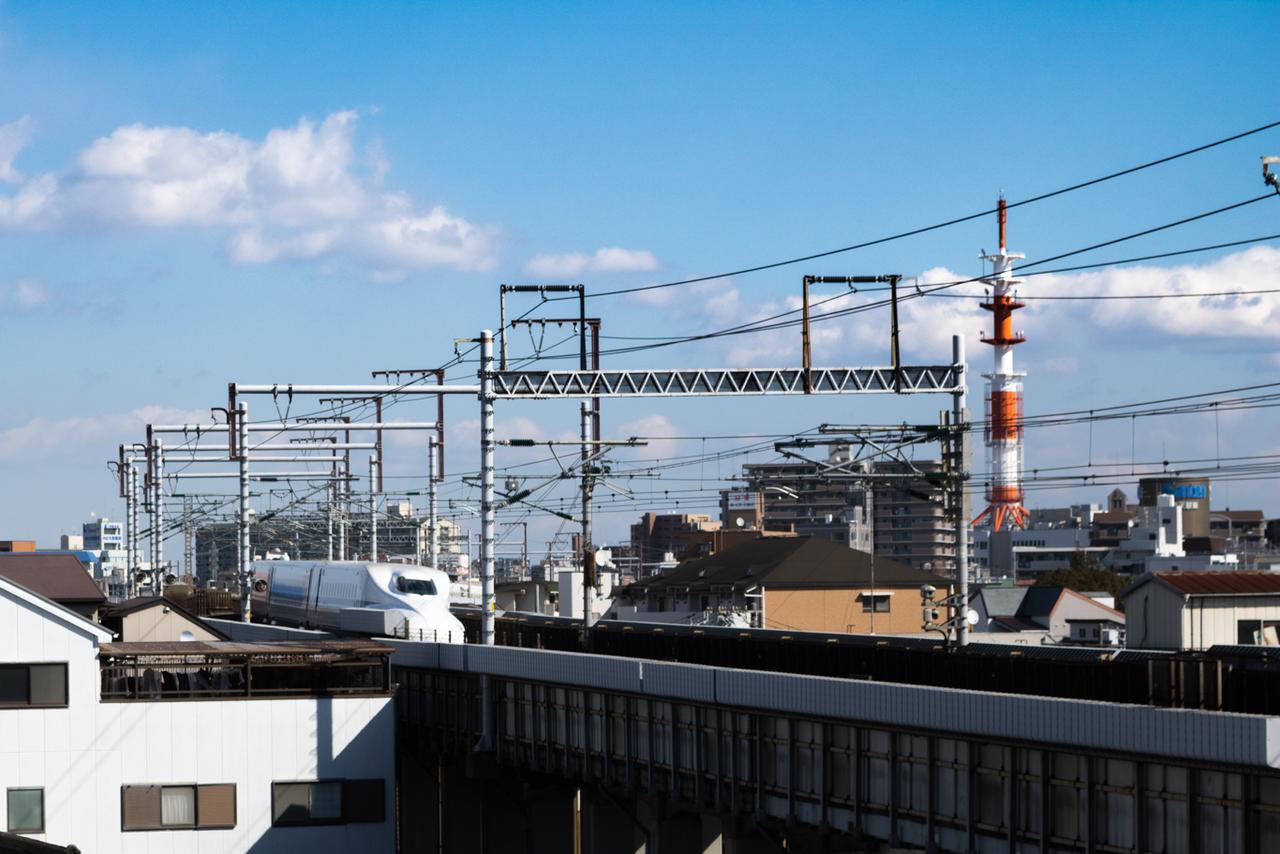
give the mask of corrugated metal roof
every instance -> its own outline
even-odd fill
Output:
[[[0,575],[30,590],[55,602],[96,603],[106,602],[106,597],[98,587],[79,561],[72,554],[12,553],[0,553]]]
[[[1280,594],[1280,573],[1245,571],[1226,571],[1186,572],[1171,571],[1154,573],[1157,578],[1182,593],[1189,595],[1255,595]]]

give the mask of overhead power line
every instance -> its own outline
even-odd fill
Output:
[[[989,216],[997,211],[995,207],[981,211],[890,235],[837,248],[725,272],[648,285],[616,289],[586,294],[588,299],[671,288],[759,272],[828,257],[911,237]],[[1006,210],[1042,201],[1126,176],[1215,148],[1280,126],[1280,120],[1114,172],[1014,202],[1006,202]]]

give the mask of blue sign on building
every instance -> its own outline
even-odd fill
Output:
[[[1161,492],[1165,494],[1171,494],[1177,499],[1181,500],[1188,499],[1202,499],[1207,498],[1207,486],[1204,484],[1178,484],[1171,481],[1165,481],[1161,487]]]

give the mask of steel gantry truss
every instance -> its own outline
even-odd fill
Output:
[[[249,425],[242,395],[269,395],[273,398],[322,395],[359,395],[378,399],[425,395],[475,395],[480,403],[482,643],[493,644],[495,542],[498,499],[495,487],[495,404],[497,400],[623,397],[704,397],[823,394],[949,394],[954,400],[948,425],[961,436],[967,423],[964,342],[960,336],[954,336],[951,364],[916,366],[901,365],[845,368],[681,369],[533,371],[499,369],[495,362],[494,333],[485,329],[476,341],[481,352],[476,385],[446,384],[438,371],[435,384],[361,385],[229,384],[227,412],[232,425],[165,425],[152,432],[228,433],[228,460],[239,463],[240,492],[238,514],[241,521],[241,579],[247,617],[248,566],[247,507],[251,431],[392,429],[409,425],[363,424],[346,422]],[[958,514],[956,575],[959,602],[968,602],[967,534],[963,514]],[[961,497],[968,469],[963,451],[950,479]],[[963,623],[956,630],[959,644],[967,640]],[[153,480],[158,483],[163,471],[155,471]],[[162,465],[162,451],[152,461]],[[433,429],[437,423],[412,426]],[[585,431],[583,442],[595,441]]]
[[[814,368],[807,372],[802,368],[558,371],[498,371],[493,374],[494,396],[499,399],[607,397],[736,396],[763,395],[887,393],[956,393],[964,388],[963,367],[954,365],[904,366],[898,369],[901,376],[901,390],[895,387],[895,370],[891,367],[844,368]],[[806,389],[806,372],[809,376],[810,389]]]

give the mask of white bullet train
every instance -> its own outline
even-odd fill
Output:
[[[437,642],[463,643],[464,625],[449,612],[449,577],[443,571],[414,565],[350,561],[255,560],[251,611],[256,621],[353,634],[400,637]]]

